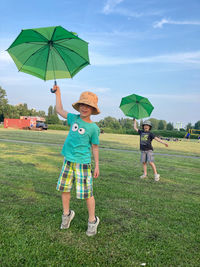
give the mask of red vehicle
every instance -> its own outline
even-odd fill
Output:
[[[20,119],[13,119],[5,118],[4,121],[4,128],[9,128],[26,129],[33,129],[33,130],[38,128],[40,130],[45,129],[45,130],[47,129],[47,125],[44,123],[45,119],[46,118],[40,117],[22,116],[21,115]]]

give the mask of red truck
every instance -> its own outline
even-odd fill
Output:
[[[37,130],[35,129],[43,130],[43,129],[47,130],[47,125],[43,122],[45,122],[45,118],[41,117],[23,116],[21,116],[20,119],[13,119],[5,118],[4,121],[4,128],[9,128],[26,129],[30,129]]]

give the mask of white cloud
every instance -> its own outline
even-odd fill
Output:
[[[200,51],[195,51],[193,52],[179,53],[171,54],[167,54],[154,56],[146,57],[138,57],[133,58],[129,57],[130,58],[120,57],[112,57],[94,53],[90,52],[90,57],[92,65],[101,66],[107,66],[126,65],[130,64],[149,63],[171,63],[184,64],[182,63],[189,64],[197,64],[195,65],[199,67],[200,63]]]
[[[156,28],[162,28],[164,24],[168,24],[181,25],[200,25],[200,21],[178,21],[167,19],[163,19],[160,21],[158,21],[153,24],[153,27]]]
[[[0,64],[3,63],[8,63],[12,62],[12,60],[7,51],[0,51]]]
[[[161,15],[162,11],[156,10],[147,11],[143,12],[135,12],[127,8],[119,7],[118,7],[120,3],[121,3],[125,0],[107,0],[106,4],[104,5],[103,10],[102,12],[107,15],[110,14],[116,14],[129,17],[137,18],[145,16],[154,16]]]
[[[105,14],[109,14],[112,13],[117,5],[124,1],[125,0],[107,0],[107,1],[103,9],[103,13]]]

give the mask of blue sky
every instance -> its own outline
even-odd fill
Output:
[[[35,77],[19,72],[11,58],[5,51],[20,32],[23,29],[61,25],[68,30],[77,32],[79,37],[89,42],[89,52],[91,64],[82,70],[72,79],[57,80],[62,92],[64,108],[70,112],[74,112],[71,104],[77,100],[81,92],[88,90],[95,92],[99,98],[99,106],[102,113],[92,119],[97,121],[107,116],[112,116],[118,118],[125,117],[119,108],[121,97],[134,93],[148,97],[155,107],[151,117],[159,119],[164,119],[168,122],[182,122],[184,126],[189,122],[194,123],[200,119],[199,109],[200,97],[200,0],[187,1],[181,0],[169,0],[165,1],[155,0],[71,0],[47,1],[1,0],[0,31],[0,85],[6,90],[8,99],[10,104],[27,103],[29,107],[47,111],[48,107],[55,104],[55,96],[48,91],[54,81],[45,82]]]

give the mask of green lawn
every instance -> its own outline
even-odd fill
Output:
[[[21,140],[33,142],[38,142],[46,144],[52,144],[63,145],[65,139],[68,132],[62,131],[51,130],[45,131],[37,131],[17,130],[0,128],[0,139],[8,139],[21,141]],[[153,140],[153,147],[155,148],[155,152],[171,154],[185,155],[194,156],[200,157],[200,143],[195,140],[186,141],[185,139],[179,139],[182,141],[174,142],[172,141],[168,142],[169,146],[168,148],[161,144]],[[109,134],[100,134],[100,140],[101,142],[100,147],[108,148],[125,149],[138,151],[139,147],[139,135],[131,135]]]
[[[161,175],[161,181],[157,183],[153,181],[153,174],[149,168],[149,179],[143,181],[138,178],[142,172],[138,154],[119,151],[100,150],[100,177],[94,181],[94,189],[96,201],[96,212],[101,221],[98,230],[98,234],[94,237],[90,238],[85,235],[87,224],[87,211],[85,201],[76,200],[74,190],[72,194],[71,208],[75,210],[76,214],[69,230],[60,230],[62,209],[60,195],[55,189],[63,158],[60,154],[61,145],[65,138],[65,134],[60,132],[39,132],[15,131],[0,129],[0,139],[10,139],[59,144],[55,146],[43,145],[39,144],[15,143],[0,141],[0,266],[119,266],[140,266],[143,262],[148,266],[200,266],[199,248],[200,242],[200,215],[199,211],[200,197],[200,158],[186,158],[155,155],[157,169]],[[102,146],[134,149],[138,148],[138,137],[128,136],[108,135],[101,135]],[[174,148],[164,153],[184,154],[200,156],[199,150],[200,144],[195,143],[195,151],[193,151],[193,142],[180,142],[178,150]],[[163,152],[155,144],[156,152]],[[178,144],[169,143],[173,146]]]

